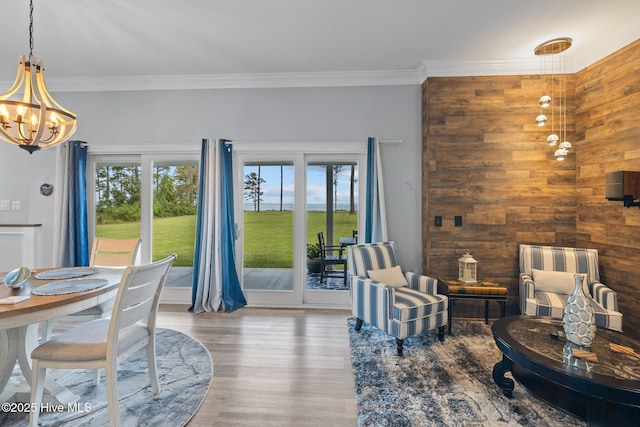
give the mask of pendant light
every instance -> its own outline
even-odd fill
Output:
[[[76,130],[76,115],[59,105],[50,94],[45,85],[43,63],[37,61],[33,54],[33,0],[30,0],[29,49],[28,59],[23,55],[18,58],[18,68],[15,82],[7,93],[0,95],[0,140],[16,145],[31,153],[42,148],[54,146],[68,139]]]
[[[572,45],[572,39],[567,37],[563,37],[547,41],[537,46],[534,50],[535,55],[539,56],[544,66],[541,66],[541,76],[546,73],[546,57],[549,57],[551,62],[550,95],[545,91],[539,100],[540,108],[540,113],[536,118],[536,123],[540,126],[544,126],[547,121],[547,117],[542,113],[542,109],[549,108],[551,113],[551,132],[547,138],[548,144],[552,147],[556,146],[560,138],[555,132],[555,108],[554,103],[558,105],[559,127],[559,132],[562,136],[562,141],[554,153],[554,157],[560,161],[565,159],[572,144],[567,141],[566,132],[567,121],[566,100],[566,74],[564,52]],[[554,74],[555,70],[555,66],[554,61],[556,57],[559,61],[559,67],[560,87],[557,94],[555,92],[556,87]]]

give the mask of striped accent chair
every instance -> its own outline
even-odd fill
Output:
[[[555,279],[556,283],[552,282],[556,276],[550,275],[544,272],[561,272],[582,274],[586,276],[586,281],[583,285],[588,291],[593,302],[592,306],[595,312],[597,327],[606,328],[622,332],[622,315],[618,310],[617,293],[600,282],[598,266],[598,254],[596,249],[590,249],[529,245],[521,244],[520,249],[520,276],[519,285],[521,313],[526,315],[549,316],[562,319],[567,299],[573,291],[573,287],[563,292],[558,291],[552,292],[557,283],[564,280]],[[538,289],[535,281],[538,276]],[[545,281],[544,288],[542,284],[542,277]]]
[[[438,329],[439,340],[444,341],[444,332],[448,317],[448,297],[437,293],[437,279],[408,272],[403,274],[397,270],[397,275],[407,283],[386,283],[370,278],[369,271],[377,270],[379,274],[389,271],[388,269],[399,265],[396,256],[394,241],[348,246],[348,261],[350,277],[352,304],[352,312],[356,320],[356,331],[360,330],[364,321],[395,337],[398,357],[403,355],[403,339],[429,330]]]

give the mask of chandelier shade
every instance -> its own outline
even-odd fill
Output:
[[[19,56],[16,80],[7,93],[0,95],[0,139],[4,141],[18,146],[31,153],[40,149],[57,145],[72,136],[76,129],[76,118],[75,114],[64,108],[53,99],[45,85],[43,64],[32,55],[33,49],[33,5],[31,1],[29,33],[30,37],[30,52],[28,59],[24,56]]]

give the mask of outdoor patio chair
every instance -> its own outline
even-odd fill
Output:
[[[321,230],[318,235],[320,250],[321,273],[320,281],[321,285],[326,277],[343,278],[345,288],[347,284],[347,257],[345,251],[345,247],[340,245],[326,245],[325,242],[323,233]],[[339,270],[334,268],[336,266],[340,266],[343,267]]]
[[[381,242],[368,244],[352,245],[347,248],[351,285],[352,313],[356,320],[355,330],[359,332],[364,321],[395,337],[398,357],[403,355],[403,340],[407,337],[437,328],[439,341],[444,341],[444,331],[448,321],[448,297],[437,292],[437,279],[409,272],[403,273],[397,261],[394,242]]]

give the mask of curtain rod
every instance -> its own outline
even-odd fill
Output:
[[[238,144],[238,145],[247,144],[273,143],[309,143],[309,144],[326,142],[347,143],[357,143],[366,142],[366,139],[362,140],[348,140],[340,141],[342,140],[326,141],[265,141],[241,141],[227,140],[226,143],[231,145]],[[399,144],[403,143],[403,139],[378,139],[378,142],[383,143],[394,143]]]

